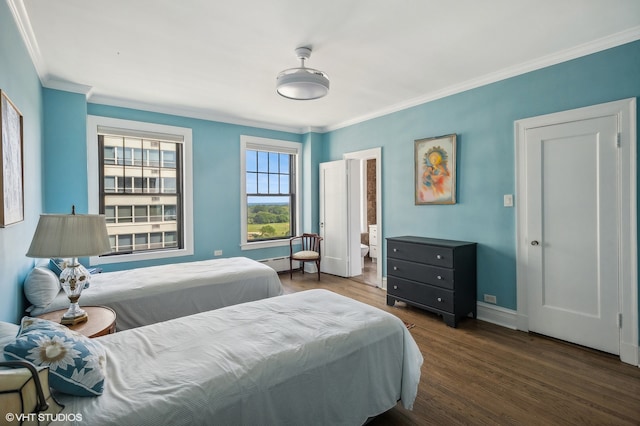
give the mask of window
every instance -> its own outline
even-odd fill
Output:
[[[192,200],[191,167],[192,158],[190,129],[100,117],[89,116],[87,122],[88,170],[96,170],[95,174],[89,176],[89,212],[105,214],[112,249],[112,253],[91,259],[91,263],[109,263],[181,256],[193,254]]]
[[[135,206],[135,221],[138,222],[148,222],[148,206],[146,205],[141,205],[139,206]]]
[[[290,237],[298,233],[299,202],[297,195],[299,184],[298,178],[299,160],[301,147],[300,143],[242,136],[241,141],[241,152],[242,212],[242,248],[246,249],[287,244]]]
[[[132,232],[137,236],[145,235],[151,231],[149,222],[164,222],[164,202],[173,207],[173,219],[168,220],[164,230],[176,236],[180,235],[181,221],[177,206],[182,205],[182,195],[178,184],[181,171],[179,159],[182,155],[182,143],[162,141],[159,136],[151,136],[132,137],[116,129],[100,129],[98,133],[99,152],[105,153],[101,160],[104,184],[100,189],[100,213],[111,214],[114,204],[116,209],[116,220],[107,224],[109,235],[117,236],[117,246],[112,254],[164,249],[162,238],[154,244],[143,243],[141,238],[134,243]],[[162,184],[160,191],[162,195],[155,200],[144,193],[143,177],[150,167],[160,177]],[[163,157],[170,158],[169,167],[165,167],[154,159],[161,157],[161,151]],[[181,241],[177,237],[169,245],[173,248],[181,248]],[[142,158],[143,146],[149,160],[143,163]],[[115,162],[110,155],[115,152]],[[123,158],[118,154],[124,152]]]

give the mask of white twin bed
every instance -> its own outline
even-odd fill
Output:
[[[276,272],[271,268],[259,262],[243,257],[230,258],[162,265],[129,270],[96,274],[92,275],[89,288],[83,291],[80,301],[80,306],[103,305],[111,307],[117,313],[116,330],[124,330],[235,304],[276,296],[282,294],[282,285]],[[62,290],[46,307],[33,307],[29,315],[34,316],[69,307],[69,300]]]
[[[97,397],[80,397],[58,394],[57,399],[66,406],[63,413],[82,414],[82,425],[359,425],[396,405],[399,400],[410,410],[416,396],[423,358],[413,338],[401,320],[389,313],[326,290],[309,290],[302,292],[236,305],[108,335],[97,339],[105,348],[107,355],[104,393]]]

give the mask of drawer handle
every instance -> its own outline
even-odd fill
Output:
[[[438,274],[437,278],[438,280],[442,280],[442,276],[439,276]]]
[[[397,252],[398,250],[399,249],[395,248],[394,247],[393,252]]]
[[[442,302],[442,298],[440,297],[438,297],[437,300],[438,302]]]
[[[398,289],[398,286],[396,285],[394,285],[394,289]]]
[[[436,254],[436,258],[440,260],[441,258],[442,260],[442,256],[438,254],[437,256]]]
[[[393,269],[395,271],[399,270],[398,269],[398,267],[394,266]]]

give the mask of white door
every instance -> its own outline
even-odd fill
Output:
[[[529,330],[611,353],[620,354],[620,338],[618,320],[618,276],[619,242],[617,218],[618,170],[618,122],[614,115],[528,129],[526,131],[526,202],[527,270],[529,321]]]
[[[347,277],[361,274],[361,266],[358,209],[350,207],[350,200],[358,197],[352,197],[354,191],[359,192],[359,188],[357,176],[359,176],[359,160],[341,160],[320,164],[320,234],[323,238],[322,247],[321,272]]]

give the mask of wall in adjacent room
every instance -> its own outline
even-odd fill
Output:
[[[22,286],[25,277],[34,264],[34,260],[25,256],[42,209],[42,126],[43,114],[41,85],[24,43],[16,27],[10,10],[6,2],[0,2],[0,87],[21,112],[23,116],[24,183],[24,221],[0,229],[0,321],[17,322],[24,312],[24,304]]]
[[[516,237],[515,208],[503,207],[503,194],[515,194],[515,204],[518,200],[515,190],[514,121],[525,118],[622,99],[640,96],[640,41],[631,43],[430,102],[398,112],[324,134],[324,161],[340,159],[344,153],[382,146],[383,238],[404,235],[414,235],[478,242],[478,296],[487,293],[497,296],[498,306],[516,310]],[[457,133],[457,205],[414,205],[414,140]],[[383,242],[381,265],[385,266],[386,246]]]

